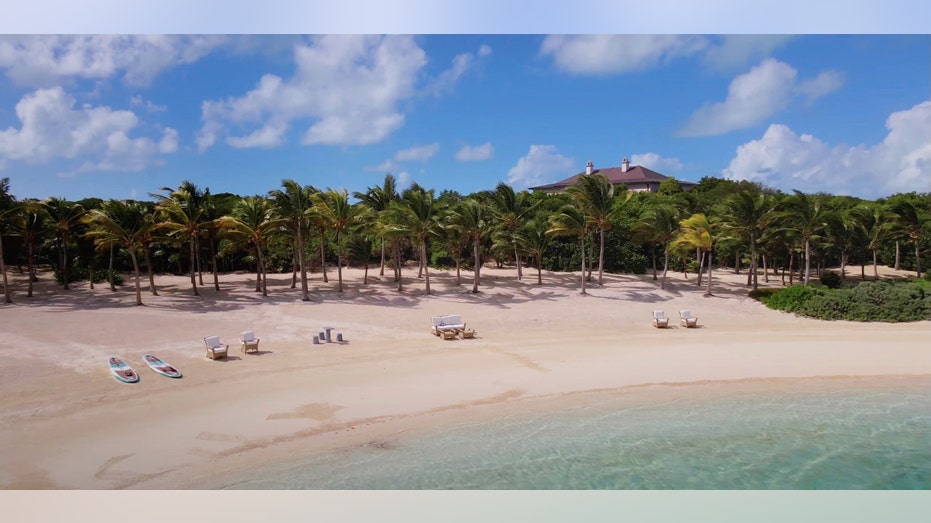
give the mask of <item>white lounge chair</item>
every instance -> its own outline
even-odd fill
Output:
[[[462,321],[461,315],[450,315],[446,316],[432,317],[432,333],[437,336],[440,336],[441,331],[457,331],[465,329],[465,325]]]
[[[207,349],[206,356],[211,359],[214,360],[227,357],[228,349],[228,345],[222,344],[218,336],[210,336],[204,338]]]
[[[693,316],[690,310],[681,310],[680,312],[681,324],[688,328],[697,327],[697,317]]]
[[[665,316],[664,311],[660,310],[653,310],[653,323],[655,327],[660,328],[664,328],[668,327],[668,323],[669,319]]]
[[[242,352],[245,353],[252,351],[253,352],[258,352],[258,348],[260,339],[256,337],[254,331],[241,331]]]

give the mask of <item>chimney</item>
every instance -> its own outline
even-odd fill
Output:
[[[587,175],[591,175],[592,174],[594,169],[593,167],[593,163],[592,161],[588,161],[586,166],[586,170],[585,174]]]
[[[628,158],[624,157],[621,164],[621,171],[622,173],[626,173],[628,171],[629,167],[629,162]]]

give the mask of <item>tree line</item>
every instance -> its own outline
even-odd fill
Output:
[[[632,192],[597,174],[584,176],[564,194],[516,191],[506,184],[464,196],[454,191],[437,192],[414,183],[401,191],[393,174],[386,175],[383,183],[351,195],[345,190],[321,189],[289,179],[264,195],[213,194],[189,181],[150,194],[151,201],[52,198],[17,200],[10,190],[9,178],[0,179],[0,264],[5,303],[13,302],[7,267],[14,266],[27,275],[26,297],[32,297],[39,266],[49,266],[63,291],[74,281],[107,282],[114,291],[121,271],[132,271],[137,305],[142,305],[143,271],[151,294],[158,295],[154,275],[158,273],[188,274],[194,296],[204,284],[203,272],[211,273],[215,289],[220,291],[219,272],[255,270],[255,290],[267,296],[267,273],[291,272],[293,290],[299,285],[302,299],[309,300],[308,273],[320,270],[323,281],[329,283],[328,264],[336,269],[336,292],[344,292],[343,268],[351,264],[364,267],[363,284],[367,284],[370,264],[383,276],[387,267],[399,292],[403,290],[402,268],[415,265],[425,293],[430,294],[430,268],[455,268],[457,286],[462,283],[462,269],[472,271],[472,292],[479,292],[482,265],[492,260],[499,266],[514,266],[516,279],[524,279],[524,270],[536,270],[536,284],[543,284],[542,271],[580,271],[580,292],[586,294],[588,284],[603,285],[604,272],[644,273],[649,270],[664,289],[669,270],[696,273],[696,284],[712,293],[712,266],[747,271],[747,286],[757,290],[759,279],[782,278],[783,285],[810,284],[811,273],[838,266],[843,277],[852,265],[859,265],[862,280],[869,264],[876,280],[880,263],[921,273],[921,262],[930,250],[931,193],[902,193],[873,201],[827,194],[786,193],[749,182],[706,177],[686,192],[674,178],[664,181],[656,193]]]

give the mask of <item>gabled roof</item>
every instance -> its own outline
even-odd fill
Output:
[[[624,184],[631,186],[635,186],[652,183],[659,183],[669,178],[666,176],[641,166],[630,166],[626,172],[622,172],[621,167],[613,167],[602,169],[594,169],[592,174],[603,174],[613,185]],[[529,188],[532,190],[547,190],[562,189],[576,184],[578,180],[581,176],[585,176],[584,171],[564,180],[551,184]],[[680,184],[685,188],[691,187],[695,183],[680,181]]]

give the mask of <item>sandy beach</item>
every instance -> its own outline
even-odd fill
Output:
[[[514,269],[485,267],[480,294],[471,294],[471,272],[463,272],[462,286],[455,285],[455,272],[431,271],[432,295],[425,295],[415,269],[404,270],[404,292],[398,292],[389,272],[379,279],[376,267],[363,286],[361,269],[344,270],[345,293],[336,293],[336,271],[325,284],[320,273],[310,274],[311,302],[301,302],[299,289],[290,289],[291,274],[270,275],[268,298],[254,291],[254,275],[242,273],[220,275],[221,291],[215,291],[206,273],[200,298],[193,296],[186,276],[157,276],[158,297],[144,292],[145,306],[135,307],[131,276],[115,294],[104,284],[90,290],[85,282],[63,292],[45,275],[33,298],[26,298],[23,277],[12,271],[15,304],[0,306],[0,354],[0,471],[0,487],[7,489],[86,489],[213,488],[227,475],[292,455],[358,445],[375,445],[393,435],[477,417],[491,418],[511,412],[582,400],[587,390],[623,394],[632,387],[784,378],[931,375],[927,346],[930,321],[901,324],[825,322],[773,311],[747,297],[746,274],[715,270],[714,297],[704,297],[692,274],[670,273],[665,291],[648,275],[605,275],[605,285],[590,285],[588,296],[579,295],[579,275],[545,273],[540,287],[533,269],[517,282]],[[430,317],[457,313],[478,333],[475,339],[442,340],[430,334]],[[106,359],[117,353],[142,376],[137,384],[117,382],[107,370]],[[180,369],[185,377],[175,380],[156,375],[141,360],[149,351]],[[205,358],[204,336],[217,335],[229,346],[229,359],[213,361]],[[241,354],[238,334],[253,329],[261,340],[258,353]],[[343,335],[345,342],[314,345],[311,339],[326,326]],[[679,327],[678,310],[689,309],[699,318],[699,329]],[[654,329],[650,317],[655,308],[673,318],[668,329]],[[778,277],[766,284],[760,286],[782,286]],[[803,380],[787,380],[785,387],[797,386]]]

